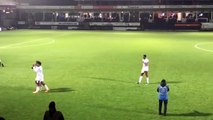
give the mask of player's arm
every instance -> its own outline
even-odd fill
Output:
[[[166,86],[167,88],[168,93],[170,89],[169,90],[169,86]]]
[[[32,68],[34,72],[37,72],[39,70],[38,67],[37,68],[34,64]]]
[[[142,61],[142,65],[146,63],[145,62],[143,58]]]
[[[157,89],[157,92],[159,92],[159,86]]]
[[[31,68],[32,70],[35,65],[33,64]]]
[[[149,61],[143,61],[143,63],[146,67],[147,65],[148,67]]]

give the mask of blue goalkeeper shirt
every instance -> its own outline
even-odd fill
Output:
[[[157,91],[159,94],[159,100],[168,100],[168,96],[169,88],[166,84],[166,86],[163,86],[159,85],[157,89]]]

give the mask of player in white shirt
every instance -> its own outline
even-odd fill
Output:
[[[34,63],[32,68],[35,73],[36,71],[36,76],[35,80],[36,86],[36,90],[32,93],[37,93],[41,90],[42,86],[44,86],[46,90],[44,91],[46,92],[50,91],[49,90],[48,86],[44,83],[44,78],[43,69],[41,65],[41,62],[40,61],[36,61],[35,65]]]
[[[137,84],[140,84],[142,81],[144,73],[145,73],[146,77],[146,83],[149,84],[149,78],[148,74],[149,68],[149,60],[146,55],[143,55],[143,59],[142,60],[143,66],[141,72],[141,76],[139,78],[139,82],[138,80]]]

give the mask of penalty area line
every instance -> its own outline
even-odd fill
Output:
[[[44,39],[40,39],[34,40],[23,42],[11,44],[10,45],[0,46],[0,49],[15,48],[31,47],[34,46],[41,46],[55,43],[55,40],[50,38],[46,38]],[[42,40],[49,40],[46,42],[42,43],[38,44],[40,43],[36,44],[28,45],[23,45],[25,44],[34,42],[41,41]]]
[[[194,45],[195,48],[199,50],[201,50],[207,52],[212,52],[213,54],[213,50],[206,49],[198,46],[208,44],[210,43],[213,44],[213,42],[201,42],[203,43],[198,43]]]

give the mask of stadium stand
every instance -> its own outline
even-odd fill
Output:
[[[4,2],[0,2],[0,18],[0,25],[5,27],[12,26],[19,28],[58,29],[83,29],[116,30],[135,30],[158,29],[170,29],[174,30],[179,29],[188,29],[199,30],[203,28],[202,25],[205,23],[205,29],[209,28],[206,26],[212,26],[213,18],[213,0],[63,0],[63,2],[56,0],[20,0],[12,1],[4,0]],[[211,27],[208,29],[211,30]]]

